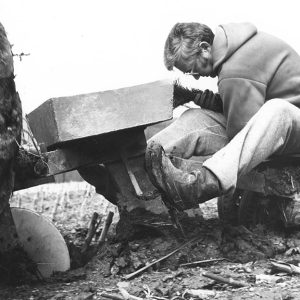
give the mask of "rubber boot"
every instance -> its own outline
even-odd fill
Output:
[[[287,228],[296,227],[300,228],[300,202],[299,200],[285,199],[286,200],[281,200],[279,204],[279,208],[281,213],[281,218],[286,229]]]
[[[146,160],[146,169],[150,179],[154,186],[160,191],[164,193],[167,202],[166,206],[173,207],[179,210],[183,210],[197,207],[201,203],[221,195],[221,190],[219,182],[216,176],[209,170],[204,167],[198,169],[191,172],[185,172],[175,167],[168,156],[166,155],[162,146],[156,142],[152,141],[147,147],[145,156]]]

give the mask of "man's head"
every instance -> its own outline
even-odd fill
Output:
[[[213,44],[214,35],[211,29],[206,25],[198,23],[177,23],[172,29],[169,34],[165,44],[164,55],[164,62],[167,69],[172,71],[174,66],[175,67],[184,73],[192,75],[195,79],[199,79],[200,76],[210,76],[214,77],[211,50],[212,42]]]

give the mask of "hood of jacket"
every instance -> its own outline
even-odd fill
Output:
[[[213,65],[213,70],[218,73],[218,70],[224,61],[225,61],[237,50],[246,42],[257,33],[257,28],[253,24],[249,23],[230,23],[225,25],[219,25],[216,30],[215,35],[212,47]]]

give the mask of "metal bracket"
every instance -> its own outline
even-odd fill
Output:
[[[140,187],[136,178],[131,168],[129,163],[128,162],[128,157],[126,154],[126,150],[125,152],[123,148],[120,152],[121,158],[124,165],[128,174],[133,187],[137,196],[139,197],[143,196],[143,192]]]

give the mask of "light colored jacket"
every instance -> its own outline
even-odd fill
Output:
[[[285,99],[300,108],[300,56],[287,44],[281,40],[273,36],[257,30],[255,26],[249,23],[230,23],[232,24],[222,25],[217,28],[212,48],[213,62],[214,71],[218,74],[218,89],[223,102],[223,106],[224,114],[227,119],[227,133],[230,139],[238,133],[265,102],[271,99],[278,98]]]

